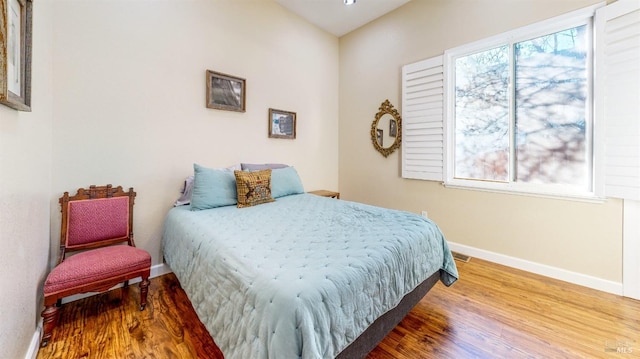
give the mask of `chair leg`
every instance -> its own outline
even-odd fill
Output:
[[[147,301],[148,289],[150,282],[147,277],[143,277],[139,285],[140,289],[140,297],[141,295],[140,302],[140,308],[141,312],[145,308]]]
[[[53,329],[57,326],[59,318],[59,307],[55,304],[46,307],[41,314],[43,318],[43,336],[41,342],[41,347],[45,347],[48,343],[52,336]]]

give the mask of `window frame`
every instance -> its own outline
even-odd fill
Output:
[[[559,16],[450,49],[445,51],[443,64],[445,79],[444,83],[445,135],[445,168],[444,185],[448,187],[549,197],[602,201],[604,197],[600,180],[601,169],[597,160],[603,144],[594,142],[599,132],[600,123],[595,118],[594,94],[595,78],[594,74],[595,56],[595,10],[607,4],[603,2]],[[588,123],[586,131],[586,147],[590,178],[590,188],[581,188],[571,185],[523,183],[514,181],[512,175],[516,162],[511,157],[509,162],[510,178],[505,182],[497,182],[485,180],[455,178],[455,62],[457,58],[508,44],[511,59],[513,59],[513,44],[564,30],[581,25],[587,25],[587,43],[591,45],[588,49],[587,60],[587,81],[589,89],[587,96],[587,110]],[[509,67],[511,76],[509,86],[510,97],[509,101],[510,123],[510,157],[515,154],[514,120],[515,100],[513,88],[514,84],[514,64],[511,60]]]

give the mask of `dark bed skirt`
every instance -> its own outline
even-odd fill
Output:
[[[426,294],[437,282],[440,277],[440,271],[437,271],[420,284],[412,291],[405,295],[398,305],[374,321],[374,323],[369,327],[353,342],[342,351],[336,358],[339,359],[346,359],[365,358],[369,352],[373,350],[392,329],[396,327],[411,310]]]

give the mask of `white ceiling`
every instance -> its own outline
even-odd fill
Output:
[[[319,27],[339,37],[350,32],[383,15],[401,6],[411,0],[356,0],[356,4],[346,6],[343,0],[276,0],[281,5]]]

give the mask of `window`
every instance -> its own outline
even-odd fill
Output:
[[[447,164],[445,181],[447,185],[550,195],[594,197],[592,86],[592,20],[594,8],[578,12],[447,51],[445,55],[447,93]]]
[[[558,197],[597,200],[607,197],[639,200],[640,196],[640,142],[639,101],[640,10],[636,1],[618,1],[606,6],[602,3],[536,24],[446,51],[445,54],[402,66],[402,177],[443,182],[447,187],[465,188]]]

